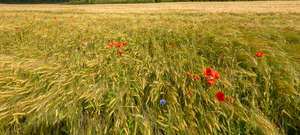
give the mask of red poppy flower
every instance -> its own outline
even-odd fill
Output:
[[[88,38],[84,38],[84,40],[88,40]]]
[[[218,72],[217,72],[214,70],[210,68],[206,68],[204,72],[202,73],[203,75],[212,77],[216,79],[219,79],[220,76],[219,76]]]
[[[214,70],[210,68],[206,68],[204,72],[202,74],[206,76],[212,76],[212,71]]]
[[[18,28],[20,27],[15,27],[16,30],[20,29]]]
[[[257,52],[259,53],[256,53],[257,58],[258,57],[261,57],[265,54],[261,52]]]
[[[226,44],[227,47],[230,47],[230,44]]]
[[[189,77],[191,74],[191,72],[186,72],[186,73]]]
[[[116,46],[117,48],[121,48],[121,44],[117,43]]]
[[[230,97],[227,101],[229,103],[233,103],[234,102],[234,98]]]
[[[207,81],[212,80],[214,80],[214,77],[210,76],[206,76],[205,78]]]
[[[119,43],[112,41],[114,42],[110,42],[114,45],[117,45]]]
[[[221,57],[223,60],[225,56],[223,55]]]
[[[221,102],[225,101],[225,95],[222,91],[218,91],[220,92],[217,92],[216,96],[219,101]]]
[[[123,53],[120,49],[119,51],[119,55],[122,56]]]
[[[103,91],[106,92],[107,90],[107,88],[103,88]]]
[[[219,79],[220,77],[218,73],[219,72],[214,71],[214,77],[215,79]]]
[[[73,18],[75,16],[70,16],[70,18]]]
[[[108,46],[112,47],[112,43],[108,43]]]
[[[198,74],[196,74],[193,79],[195,81],[199,79],[200,78]]]
[[[56,17],[53,18],[56,19]]]
[[[215,82],[215,80],[213,79],[209,80],[207,80],[206,83],[207,85],[212,86]]]
[[[121,64],[125,65],[128,63],[124,62]]]
[[[192,91],[191,90],[187,90],[186,92],[186,96],[188,99],[191,95],[192,97]]]
[[[123,44],[121,45],[126,45],[128,43],[125,41],[121,43]]]

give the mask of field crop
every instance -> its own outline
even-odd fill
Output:
[[[86,5],[10,5],[0,4],[0,135],[27,134],[171,134],[202,134],[263,134],[267,135],[284,134],[295,134],[300,133],[300,1],[285,2],[203,2],[144,4]]]

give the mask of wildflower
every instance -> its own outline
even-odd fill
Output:
[[[186,72],[186,73],[189,77],[191,74],[191,72]]]
[[[220,77],[218,72],[214,71],[214,77],[215,79],[219,79]]]
[[[229,103],[233,103],[234,102],[234,98],[230,97],[227,101]]]
[[[186,97],[188,98],[192,95],[192,91],[191,90],[187,90],[186,93]]]
[[[142,121],[146,121],[147,120],[145,116],[144,118],[143,116]]]
[[[230,47],[230,44],[226,44],[227,47]]]
[[[162,99],[160,100],[160,104],[165,105],[166,104],[166,100]]]
[[[210,76],[206,76],[205,78],[207,81],[212,80],[214,80],[214,77]]]
[[[288,72],[288,69],[286,68],[283,69],[285,70],[283,71]]]
[[[128,43],[125,41],[121,43],[123,44],[121,45],[126,45]]]
[[[217,72],[210,68],[206,68],[204,72],[202,73],[203,75],[213,77],[215,79],[219,79],[220,76],[219,76],[218,72]]]
[[[128,63],[124,62],[121,64],[125,65]]]
[[[56,17],[53,18],[56,19]]]
[[[223,60],[225,56],[223,55],[221,57]]]
[[[84,38],[84,40],[88,40],[88,38]]]
[[[286,31],[286,28],[282,28],[282,31]]]
[[[206,68],[204,72],[202,74],[206,76],[212,76],[212,70],[214,70],[210,68]]]
[[[15,27],[16,30],[20,29],[18,28],[20,27]]]
[[[114,45],[117,45],[119,43],[112,41],[114,42],[110,42]]]
[[[209,80],[207,80],[206,83],[207,85],[212,86],[215,82],[215,80],[213,79]]]
[[[90,43],[92,42],[89,42],[87,43],[88,49],[93,49],[95,47]]]
[[[103,91],[106,92],[107,90],[107,88],[103,88]]]
[[[198,74],[196,74],[193,79],[195,81],[199,79],[200,78]]]
[[[123,53],[122,50],[119,50],[119,54],[121,57]]]
[[[275,123],[273,121],[272,123],[272,127],[274,128],[275,127]]]
[[[70,18],[73,18],[75,16],[70,16]]]
[[[258,57],[261,57],[265,54],[261,52],[257,52],[259,53],[256,53],[257,58]]]
[[[113,43],[111,42],[107,44],[109,45],[108,46],[112,47]]]
[[[220,92],[217,92],[216,96],[219,101],[221,102],[225,101],[225,96],[223,92],[222,91],[218,91]]]
[[[122,47],[121,44],[117,43],[116,46],[117,48],[121,48]]]

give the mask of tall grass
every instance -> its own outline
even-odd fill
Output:
[[[0,134],[267,134],[294,134],[299,133],[299,115],[300,61],[294,59],[299,57],[300,31],[298,26],[300,18],[299,14],[270,13],[262,14],[242,14],[220,13],[216,14],[200,13],[177,13],[173,12],[144,14],[102,14],[79,12],[30,12],[11,11],[0,13]],[[214,68],[221,76],[213,86],[207,86],[202,72],[206,68]],[[216,97],[217,91],[224,91],[227,100],[230,96],[235,99],[233,103],[219,102]],[[122,57],[118,53],[118,48],[106,45],[111,41],[120,42],[126,41],[127,45],[120,48],[123,52]],[[192,78],[196,74],[200,74],[200,79],[193,82]],[[263,52],[265,56],[261,57],[254,56],[258,52]],[[160,104],[161,99],[167,100],[165,105]],[[191,76],[187,76],[186,72],[191,72]]]
[[[66,3],[73,4],[103,4],[120,3],[151,3],[168,2],[207,2],[211,1],[212,2],[219,1],[217,2],[230,1],[259,1],[261,0],[71,0],[68,2]],[[280,1],[278,0],[266,0],[269,1]],[[280,0],[283,1],[293,1],[291,0]]]

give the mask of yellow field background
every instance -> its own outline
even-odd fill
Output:
[[[224,135],[266,135],[289,134],[293,135],[300,132],[300,9],[300,1],[257,1],[253,2],[182,2],[168,3],[71,5],[63,4],[0,4],[0,135],[28,135],[32,134],[59,135],[136,135]],[[209,68],[214,77],[203,74]],[[224,94],[224,99],[220,99],[219,94]]]
[[[166,3],[158,3],[136,4],[106,4],[84,5],[73,5],[51,4],[32,4],[34,5],[26,4],[0,4],[0,11],[23,10],[28,10],[51,11],[80,11],[102,13],[143,13],[162,12],[160,13],[168,12],[172,12],[176,11],[181,12],[206,13],[274,13],[272,12],[279,13],[277,12],[284,13],[300,13],[300,1],[253,1],[251,2],[188,2]]]

